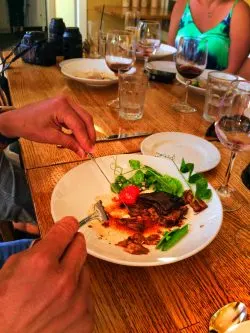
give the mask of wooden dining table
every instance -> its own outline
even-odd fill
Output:
[[[175,263],[152,267],[134,267],[115,264],[89,255],[87,260],[91,273],[91,285],[95,309],[95,333],[130,333],[134,332],[147,333],[177,333],[208,333],[209,319],[215,311],[227,303],[237,301],[244,302],[250,312],[250,262],[249,251],[242,251],[242,243],[237,241],[236,233],[240,230],[249,230],[250,210],[250,192],[241,180],[241,173],[250,161],[248,152],[240,152],[236,160],[230,181],[231,186],[239,191],[243,199],[241,208],[237,211],[224,213],[221,229],[213,241],[201,251],[186,259]],[[202,116],[205,97],[190,91],[189,102],[199,111],[186,114],[173,111],[172,104],[184,98],[184,87],[176,81],[170,84],[151,82],[147,92],[143,119],[135,121],[127,121],[120,119],[117,112],[108,108],[106,103],[117,96],[117,85],[99,88],[91,87],[67,78],[61,73],[59,65],[44,67],[26,64],[19,60],[7,72],[12,102],[16,108],[61,94],[66,94],[79,103],[92,115],[96,126],[103,134],[130,133],[141,131],[158,132],[180,132],[192,134],[203,138],[209,125]],[[20,139],[21,151],[25,170],[31,191],[41,236],[45,236],[53,224],[50,206],[52,191],[59,180],[70,170],[85,161],[67,149],[60,149],[54,145],[42,144]],[[110,142],[96,143],[95,156],[132,153],[140,152],[140,144],[144,138],[136,138]],[[219,165],[204,174],[214,188],[222,183],[230,157],[230,152],[220,142],[211,142],[220,150],[221,158]]]

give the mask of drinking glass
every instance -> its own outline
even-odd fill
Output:
[[[106,47],[105,60],[107,65],[113,72],[117,74],[119,70],[128,71],[134,64],[136,59],[135,54],[136,45],[134,37],[132,33],[124,30],[114,30],[108,33],[107,32],[106,43]],[[119,109],[119,100],[118,98],[108,103],[111,108]]]
[[[154,21],[148,21],[144,20],[146,21],[140,21],[138,25],[138,50],[143,53],[144,61],[144,67],[146,70],[147,66],[148,60],[151,55],[155,53],[160,46],[161,40],[161,26],[160,22]]]
[[[250,150],[250,81],[236,81],[232,83],[231,88],[226,94],[226,102],[228,105],[228,97],[231,93],[231,106],[226,108],[223,107],[223,99],[222,102],[222,106],[219,112],[219,117],[215,124],[215,128],[217,136],[222,144],[226,147],[231,150],[231,155],[228,167],[227,168],[224,181],[222,185],[217,190],[223,205],[224,211],[233,211],[239,209],[244,201],[236,190],[228,186],[235,158],[238,152],[243,151]]]
[[[187,103],[188,99],[188,87],[190,84],[192,79],[196,78],[201,75],[206,67],[207,63],[207,58],[208,52],[207,41],[204,39],[189,37],[181,37],[179,41],[178,47],[175,60],[176,62],[176,68],[179,74],[186,79],[185,86],[185,101],[173,105],[174,110],[185,113],[189,113],[198,111],[193,107]]]
[[[140,12],[136,10],[132,10],[134,11],[127,11],[125,14],[124,28],[126,31],[130,31],[134,33],[136,32],[137,28],[140,18]]]

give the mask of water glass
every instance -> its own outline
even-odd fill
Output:
[[[223,108],[226,114],[228,108],[230,107],[231,99],[230,93],[227,98],[224,94],[229,91],[232,82],[237,80],[237,76],[231,74],[218,71],[212,71],[208,73],[207,88],[206,87],[205,103],[203,115],[203,118],[209,122],[213,122],[217,120],[220,109],[220,114],[222,111],[220,108],[221,106],[222,97],[224,98],[223,103]]]
[[[88,21],[88,39],[90,46],[90,58],[100,58],[101,56],[104,57],[105,53],[105,43],[106,39],[105,38],[106,36],[103,31],[100,30],[99,22],[92,21]]]
[[[119,99],[120,103],[119,116],[124,119],[129,120],[137,120],[142,118],[144,110],[144,105],[146,92],[148,85],[148,74],[144,71],[133,68],[130,71],[126,72],[119,71]]]

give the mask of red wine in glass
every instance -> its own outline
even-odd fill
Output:
[[[107,65],[113,72],[118,73],[119,70],[126,71],[127,71],[133,66],[134,62],[133,60],[129,61],[122,61],[123,59],[120,60],[120,62],[118,57],[113,57],[113,59],[106,57],[106,63]],[[116,58],[118,59],[115,59]]]
[[[176,61],[176,68],[179,74],[186,79],[185,86],[186,93],[184,102],[180,102],[173,105],[174,110],[180,112],[188,113],[197,111],[195,107],[190,106],[187,102],[188,98],[188,87],[192,79],[196,78],[201,75],[203,71],[206,67],[208,50],[207,43],[207,39],[188,37],[181,37],[179,41],[178,47],[175,59]]]
[[[200,68],[195,66],[189,65],[176,64],[176,68],[180,75],[187,79],[193,79],[201,75],[203,71],[204,70]]]

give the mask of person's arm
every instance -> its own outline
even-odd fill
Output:
[[[171,16],[170,25],[167,40],[167,44],[174,46],[175,46],[175,39],[178,31],[179,25],[182,15],[184,11],[185,5],[186,7],[187,0],[177,0],[175,5],[174,6]]]
[[[25,332],[34,333],[38,332],[69,333],[73,333],[77,332],[88,333],[92,332],[93,328],[93,314],[90,290],[90,283],[89,272],[86,266],[86,248],[84,236],[77,232],[79,225],[76,219],[70,217],[66,217],[52,227],[50,231],[44,239],[38,242],[31,248],[20,253],[10,257],[0,271],[0,329],[1,333],[17,332]]]
[[[84,157],[86,152],[92,151],[95,141],[95,131],[92,118],[82,107],[64,96],[58,97],[35,103],[26,106],[22,108],[0,114],[0,133],[8,138],[21,137],[34,141],[44,143],[59,144],[76,152],[79,156]],[[62,127],[68,128],[72,131],[73,135],[67,135],[62,132]]]
[[[236,74],[239,70],[243,63],[247,58],[250,51],[250,9],[248,5],[244,1],[240,1],[234,8],[230,27],[230,42],[229,59],[228,68],[224,71]]]
[[[247,58],[241,67],[238,73],[239,76],[245,79],[250,81],[250,58]]]

